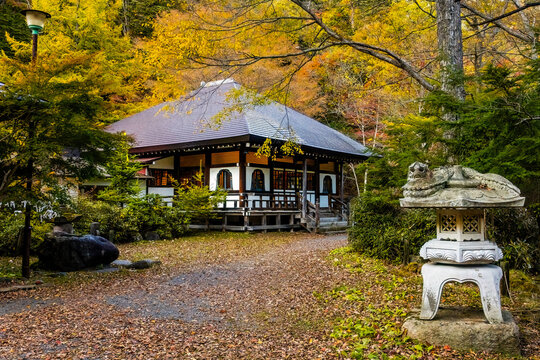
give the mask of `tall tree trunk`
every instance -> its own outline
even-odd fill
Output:
[[[125,36],[129,36],[129,30],[130,32],[129,25],[129,18],[128,14],[129,6],[129,0],[123,0],[122,3],[123,20],[122,23],[122,34]]]
[[[357,196],[360,196],[360,188],[357,175],[353,163],[349,163],[350,168],[353,174],[355,181],[355,183],[357,191]]]
[[[446,92],[452,95],[458,100],[464,100],[465,94],[463,79],[463,46],[460,11],[461,8],[459,0],[436,0],[437,20],[437,26],[438,44],[441,68],[441,89]],[[456,114],[448,114],[448,120],[457,120]]]

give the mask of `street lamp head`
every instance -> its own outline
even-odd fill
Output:
[[[29,9],[21,11],[22,14],[26,16],[26,20],[29,28],[32,30],[32,34],[38,34],[42,30],[45,23],[47,19],[51,17],[50,14],[43,11]]]

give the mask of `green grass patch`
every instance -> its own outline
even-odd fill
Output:
[[[335,320],[330,337],[335,339],[335,350],[341,357],[356,359],[415,359],[426,358],[477,359],[479,354],[455,351],[446,347],[435,347],[420,343],[408,337],[400,328],[408,315],[420,307],[422,288],[422,278],[415,267],[394,265],[386,261],[371,258],[353,251],[349,246],[332,251],[327,259],[336,266],[341,267],[352,273],[357,280],[346,285],[341,284],[326,293],[314,293],[315,298],[326,306],[340,308],[340,316]],[[532,277],[518,271],[511,271],[511,284],[512,298],[503,297],[503,306],[519,315],[521,320],[519,325],[523,332],[526,342],[537,342],[534,338],[527,339],[527,334],[535,335],[534,326],[538,311],[540,290],[538,277]],[[454,307],[453,306],[482,308],[478,288],[475,284],[448,283],[444,288],[441,306]],[[506,359],[504,355],[481,354],[482,359]]]

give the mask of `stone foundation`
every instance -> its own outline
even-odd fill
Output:
[[[440,309],[433,320],[420,320],[416,314],[405,321],[403,328],[407,330],[409,336],[422,342],[437,346],[447,345],[456,350],[469,351],[499,353],[512,356],[520,356],[519,341],[519,330],[511,314],[503,310],[503,323],[491,324],[486,321],[483,311],[460,308]]]

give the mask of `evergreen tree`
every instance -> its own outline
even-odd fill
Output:
[[[130,145],[126,138],[124,141],[120,142],[115,150],[111,159],[106,165],[106,171],[110,178],[110,184],[104,191],[100,193],[98,197],[102,200],[115,203],[122,205],[127,203],[141,192],[135,175],[142,169],[142,165],[135,161],[135,157],[129,154]]]

